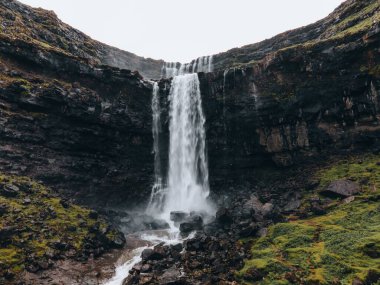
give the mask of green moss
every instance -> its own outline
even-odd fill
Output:
[[[0,184],[16,185],[20,189],[16,197],[9,198],[0,195],[0,204],[7,206],[7,213],[2,216],[0,220],[0,229],[11,226],[17,226],[17,229],[11,237],[5,240],[0,240],[0,284],[1,278],[8,270],[16,274],[26,266],[28,257],[33,256],[34,260],[46,260],[47,253],[58,250],[53,246],[55,242],[60,241],[66,243],[70,249],[75,250],[79,256],[84,247],[85,240],[95,237],[90,228],[96,224],[101,230],[108,226],[102,219],[95,220],[89,218],[90,210],[76,205],[70,204],[68,208],[63,207],[59,198],[55,197],[50,193],[50,189],[26,177],[0,175]],[[111,231],[109,235],[115,234]]]
[[[318,172],[316,176],[320,181],[320,188],[323,188],[332,181],[345,178],[360,183],[365,193],[369,191],[375,191],[380,188],[380,156],[370,155],[365,155],[361,157],[355,157],[349,158],[345,161],[339,162],[329,167]]]
[[[352,35],[357,33],[364,32],[368,31],[374,24],[375,23],[379,22],[380,18],[380,15],[376,13],[371,17],[366,18],[365,20],[361,21],[355,25],[348,28],[335,34],[331,39],[337,39]]]
[[[379,9],[379,2],[373,0],[369,4],[359,11],[357,13],[353,14],[339,22],[339,23],[334,25],[330,28],[328,30],[329,33],[335,33],[334,37],[338,37],[345,36],[349,34],[353,34],[357,32],[362,31],[372,26],[373,22],[379,19],[378,15],[376,15],[376,10]]]
[[[352,202],[347,204],[340,203],[325,215],[311,218],[273,225],[269,228],[268,235],[255,241],[252,248],[252,260],[246,261],[245,266],[237,275],[245,284],[252,284],[249,280],[249,270],[255,268],[265,275],[265,279],[254,284],[277,284],[286,280],[287,274],[292,274],[303,284],[351,284],[354,278],[364,280],[370,269],[380,272],[380,260],[377,256],[380,248],[380,191],[380,166],[376,163],[380,160],[380,156],[368,155],[360,157],[354,157],[337,163],[316,173],[316,178],[320,179],[322,188],[332,181],[337,179],[348,178],[359,181],[364,179],[366,183],[363,187],[363,193]]]

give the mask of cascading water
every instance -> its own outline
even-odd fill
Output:
[[[155,181],[147,210],[149,214],[159,215],[168,221],[172,211],[181,211],[189,213],[193,211],[213,214],[213,210],[207,199],[209,192],[208,170],[205,141],[206,137],[204,128],[205,120],[203,113],[198,75],[194,73],[189,74],[190,69],[203,72],[212,71],[212,56],[198,58],[189,64],[167,63],[163,68],[163,73],[167,76],[174,76],[169,95],[170,106],[169,111],[170,122],[169,127],[170,136],[169,143],[169,169],[167,177],[163,179],[160,172],[159,149],[160,110],[158,85],[154,84],[152,101],[153,123],[153,130],[155,161]],[[162,184],[165,179],[167,185]]]
[[[169,159],[168,188],[163,209],[166,214],[172,211],[182,211],[186,212],[195,211],[201,211],[212,212],[207,200],[209,192],[208,170],[206,157],[205,136],[204,124],[205,120],[202,109],[202,106],[198,75],[196,74],[177,75],[173,80],[169,96],[170,104],[170,144]]]
[[[147,210],[151,214],[162,210],[163,200],[163,187],[162,174],[160,154],[160,143],[161,121],[161,113],[159,93],[159,87],[157,82],[153,82],[152,105],[151,103],[153,117],[152,120],[153,147],[154,159],[154,182],[150,199]]]

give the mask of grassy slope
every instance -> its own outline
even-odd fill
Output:
[[[380,156],[369,156],[340,162],[322,171],[316,175],[320,182],[320,190],[330,182],[342,178],[346,178],[360,182],[363,190],[350,204],[333,202],[327,215],[277,224],[271,227],[267,236],[255,241],[252,250],[252,259],[245,262],[245,267],[237,274],[245,284],[307,284],[351,284],[355,278],[365,280],[369,271],[380,272],[380,168],[378,164]],[[252,271],[260,272],[264,278],[258,281],[250,275]]]

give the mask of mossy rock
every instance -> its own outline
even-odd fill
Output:
[[[5,196],[0,193],[0,204],[4,210],[0,220],[0,283],[26,270],[33,272],[50,267],[55,259],[70,258],[84,260],[91,255],[99,255],[106,249],[123,245],[124,240],[120,233],[110,228],[106,221],[98,217],[90,210],[60,199],[52,194],[50,189],[41,184],[26,177],[0,175],[0,187],[8,187],[14,189],[17,195]]]

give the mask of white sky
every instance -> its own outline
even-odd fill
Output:
[[[169,61],[187,62],[200,56],[218,53],[236,47],[257,42],[273,36],[284,31],[312,23],[326,16],[344,0],[21,0],[22,3],[55,11],[59,18],[74,27],[84,32],[93,38],[113,46],[147,57]]]

